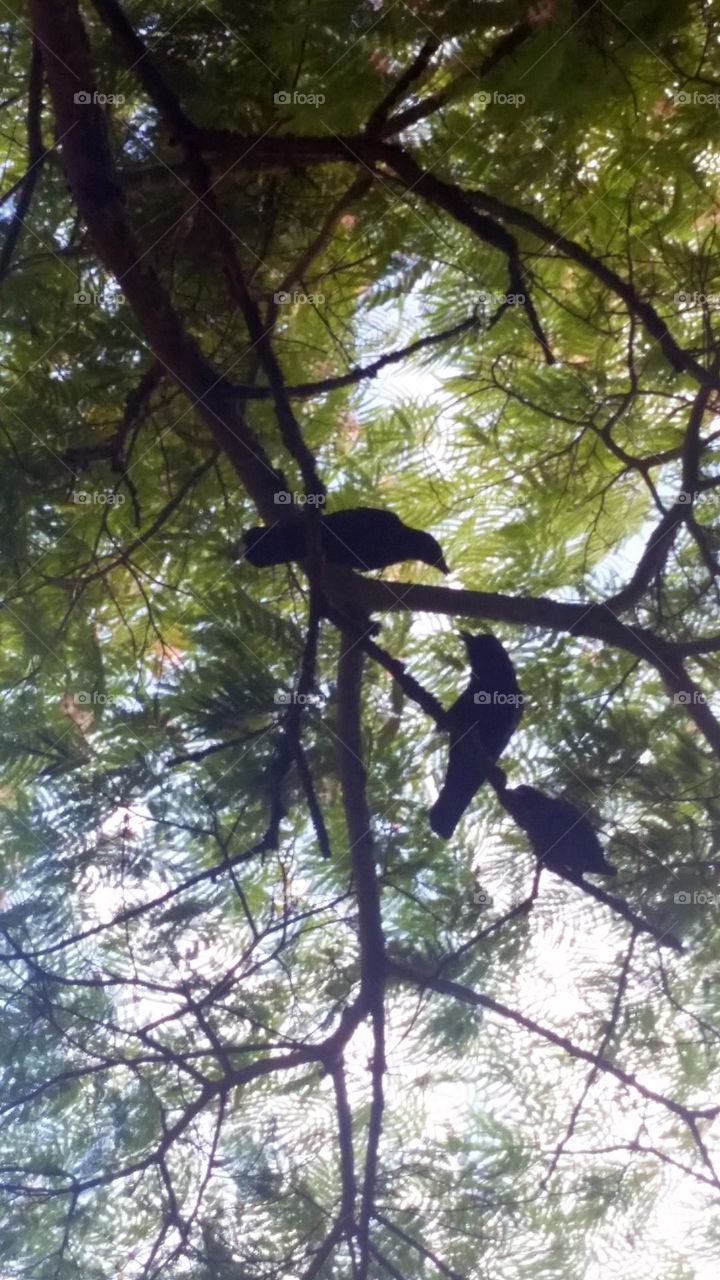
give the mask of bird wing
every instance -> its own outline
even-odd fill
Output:
[[[397,530],[402,524],[394,514],[373,508],[355,508],[328,514],[323,519],[323,548],[329,561],[363,570],[380,568],[391,562],[393,541],[397,539]]]
[[[476,701],[477,694],[487,694],[491,700],[496,690],[479,689],[474,679],[447,712],[452,731],[458,737],[469,730],[475,730],[486,754],[495,761],[507,745],[522,715],[521,707],[510,702]]]
[[[285,563],[303,557],[305,544],[305,531],[303,526],[296,523],[290,523],[271,527],[253,527],[244,533],[245,558],[257,568]]]
[[[589,873],[614,874],[616,870],[607,861],[596,832],[582,811],[570,803],[552,798],[546,798],[546,815],[543,820],[543,840],[546,865],[562,865],[579,874]]]

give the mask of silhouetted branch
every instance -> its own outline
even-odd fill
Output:
[[[384,1013],[385,945],[380,904],[380,895],[367,795],[361,731],[361,690],[363,655],[352,630],[340,633],[341,650],[338,667],[337,692],[337,750],[355,891],[357,899],[360,952],[361,992],[372,1020],[374,1045],[372,1067],[372,1096],[361,1203],[357,1233],[361,1253],[360,1278],[366,1280],[369,1262],[369,1232],[374,1200],[378,1151],[384,1106],[383,1079],[385,1068],[385,1022]]]
[[[196,139],[195,130],[176,96],[165,80],[146,45],[128,21],[116,0],[94,0],[95,6],[124,53],[129,69],[135,73],[164,120],[171,136],[182,147],[189,177],[189,184],[197,201],[209,214],[207,229],[210,240],[218,246],[233,296],[241,310],[251,339],[270,386],[279,428],[286,447],[299,465],[307,494],[324,496],[326,490],[317,473],[314,456],[304,442],[299,424],[290,405],[281,369],[258,307],[252,296],[236,253],[234,240],[219,208],[210,171]]]
[[[387,129],[388,117],[396,104],[400,102],[414,82],[421,77],[440,46],[440,41],[434,37],[430,37],[424,43],[416,56],[384,97],[374,109],[368,119],[365,130],[368,136],[382,135]],[[395,128],[391,128],[389,132],[396,132]]]
[[[698,1119],[714,1120],[720,1113],[720,1106],[708,1107],[687,1107],[647,1086],[634,1075],[603,1056],[589,1051],[504,1004],[459,983],[427,973],[389,958],[387,965],[388,975],[417,987],[450,996],[464,1003],[488,1009],[505,1019],[562,1049],[572,1058],[587,1062],[615,1078],[626,1087],[676,1115],[695,1132]],[[703,1159],[716,1177],[706,1152],[702,1149]]]
[[[556,1147],[547,1171],[538,1187],[538,1196],[544,1195],[547,1187],[569,1142],[574,1135],[576,1126],[585,1101],[600,1070],[594,1065],[589,1072],[583,1089],[572,1109],[565,1133]],[[604,1031],[598,1052],[598,1056],[604,1056],[610,1042],[615,1033],[630,974],[630,968],[635,948],[637,933],[633,931],[623,962],[619,977],[610,1017]]]
[[[328,393],[375,377],[385,368],[409,358],[428,348],[444,343],[480,327],[480,321],[475,311],[471,316],[445,330],[421,338],[401,349],[386,354],[367,365],[353,369],[347,373],[308,383],[288,385],[287,394],[294,398],[307,398]],[[268,386],[235,385],[233,391],[240,400],[265,400],[271,397],[271,390]]]
[[[267,521],[277,515],[273,495],[286,487],[253,432],[244,423],[221,378],[186,331],[147,256],[130,229],[113,160],[104,113],[96,102],[77,101],[78,84],[87,92],[94,88],[87,54],[88,40],[74,0],[60,0],[50,8],[43,0],[32,0],[31,12],[62,143],[62,159],[79,210],[89,228],[100,259],[117,280],[136,316],[156,358],[190,397]]]
[[[552,874],[557,874],[580,889],[585,893],[607,906],[631,924],[636,932],[648,934],[654,938],[660,946],[667,947],[681,954],[685,951],[683,944],[669,930],[655,925],[632,910],[628,903],[619,897],[610,893],[584,878],[577,878],[554,869]]]
[[[382,137],[388,137],[401,132],[423,119],[433,114],[452,99],[453,82],[448,86],[435,92],[414,105],[390,117],[380,130]],[[533,28],[530,23],[524,21],[500,38],[496,46],[472,74],[480,81],[487,76],[506,58],[512,55],[532,33]],[[463,78],[468,74],[464,71]]]
[[[350,599],[370,612],[428,612],[460,617],[482,618],[595,638],[642,658],[657,670],[674,701],[693,721],[716,753],[720,755],[720,725],[702,692],[685,670],[682,660],[685,653],[697,651],[666,641],[649,629],[623,624],[606,605],[591,603],[565,603],[545,597],[508,596],[504,594],[365,579],[348,572],[334,572],[331,580],[329,569],[327,575],[335,601]]]
[[[462,1274],[450,1267],[441,1260],[436,1253],[401,1229],[398,1225],[389,1220],[384,1214],[376,1210],[373,1216],[392,1233],[402,1240],[417,1252],[425,1259],[430,1261],[439,1272],[450,1280],[465,1280]]]

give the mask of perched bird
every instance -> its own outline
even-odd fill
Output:
[[[430,825],[436,834],[446,839],[450,837],[478,789],[487,778],[490,764],[494,764],[502,753],[521,718],[523,698],[511,660],[500,641],[493,635],[473,635],[461,632],[468,654],[472,674],[468,686],[447,711],[450,734],[449,760],[444,785],[436,802],[430,812]]]
[[[339,511],[320,517],[321,543],[324,555],[330,563],[364,571],[380,569],[404,560],[419,560],[446,573],[450,572],[439,544],[429,533],[408,526],[393,512],[367,507]],[[258,568],[301,560],[307,555],[307,531],[304,521],[295,521],[274,526],[252,528],[244,534],[245,558]]]
[[[528,834],[533,851],[543,866],[558,873],[578,878],[587,873],[612,876],[617,874],[617,868],[608,863],[596,834],[589,821],[578,808],[566,801],[550,797],[532,786],[521,786],[503,791],[502,802],[515,821]]]

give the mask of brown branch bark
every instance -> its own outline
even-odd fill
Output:
[[[720,725],[702,692],[684,668],[683,657],[689,648],[666,641],[648,629],[622,623],[606,605],[593,603],[565,603],[545,597],[508,596],[503,594],[366,579],[327,566],[326,577],[335,601],[342,607],[343,598],[363,607],[368,614],[389,611],[428,612],[460,617],[481,618],[594,638],[624,650],[646,661],[657,670],[674,701],[693,721],[716,753],[720,756]]]
[[[357,1235],[360,1249],[360,1280],[366,1280],[369,1266],[369,1237],[377,1174],[378,1153],[384,1106],[383,1081],[385,1069],[385,1029],[384,1006],[385,971],[385,945],[380,904],[380,890],[375,861],[370,812],[367,799],[361,728],[361,688],[363,656],[352,631],[341,631],[340,636],[341,647],[337,684],[337,739],[338,761],[358,909],[361,985],[361,996],[372,1019],[374,1045],[372,1067],[372,1094],[363,1183]]]
[[[159,361],[191,399],[266,520],[277,518],[274,494],[286,487],[258,439],[239,414],[237,403],[218,374],[185,329],[164,288],[129,226],[110,148],[103,112],[98,104],[74,101],[79,88],[90,93],[94,88],[87,52],[87,37],[74,0],[31,0],[31,13],[62,144],[62,158],[70,187],[103,264],[115,276],[138,320],[142,333]]]
[[[219,207],[210,170],[196,141],[195,129],[177,97],[160,72],[147,47],[128,21],[116,0],[94,0],[95,7],[124,54],[129,69],[133,70],[164,120],[170,135],[183,149],[192,192],[198,202],[210,216],[207,223],[210,239],[218,248],[233,297],[242,312],[252,343],[269,384],[279,429],[285,446],[298,463],[307,494],[325,495],[325,488],[317,474],[314,456],[304,442],[299,424],[291,407],[279,363],[273,349],[268,330],[248,286],[235,250],[235,243]]]
[[[360,134],[327,137],[307,136],[258,137],[235,134],[230,130],[198,129],[198,140],[208,154],[220,157],[238,167],[255,171],[285,171],[298,166],[332,163],[364,164],[371,171],[377,164],[385,164],[422,195],[505,253],[514,240],[503,235],[502,221],[522,228],[580,265],[623,301],[627,307],[659,345],[672,368],[679,372],[687,372],[699,383],[720,390],[720,375],[706,369],[676,341],[654,306],[640,295],[633,285],[608,266],[596,255],[531,214],[484,192],[469,190],[426,174],[409,154],[401,148]],[[473,205],[493,216],[477,224],[472,217]],[[420,185],[418,178],[430,179]]]

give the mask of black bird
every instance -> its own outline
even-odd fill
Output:
[[[496,763],[521,719],[523,698],[511,660],[500,641],[493,635],[472,635],[461,631],[468,653],[472,673],[469,685],[447,711],[450,734],[449,760],[444,785],[436,802],[430,812],[430,825],[436,834],[447,839],[452,835],[460,819],[489,773],[488,762]]]
[[[364,571],[380,569],[404,560],[419,560],[445,573],[449,572],[439,543],[427,532],[405,525],[395,513],[381,509],[361,507],[335,512],[321,517],[321,544],[324,555],[330,563]],[[245,558],[257,568],[303,560],[307,553],[307,531],[305,522],[300,520],[269,527],[254,527],[244,534]]]
[[[533,851],[543,866],[562,874],[569,874],[571,878],[580,878],[586,873],[614,876],[618,870],[607,861],[595,831],[580,809],[566,801],[551,797],[531,786],[521,786],[503,791],[502,802],[517,823],[528,834]]]

